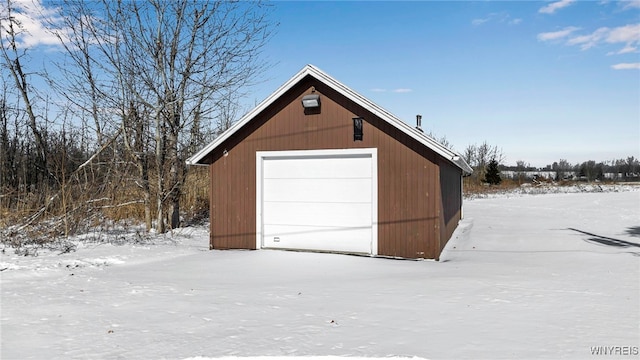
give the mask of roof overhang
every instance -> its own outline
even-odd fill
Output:
[[[313,65],[307,65],[253,109],[246,114],[237,122],[206,146],[185,161],[190,165],[208,165],[202,161],[216,148],[268,107],[300,81],[307,76],[311,76],[322,82],[358,105],[382,119],[433,151],[459,168],[465,173],[471,173],[472,169],[461,156],[420,131],[410,126],[392,114],[325,73]]]

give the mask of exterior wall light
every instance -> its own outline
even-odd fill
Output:
[[[302,104],[305,109],[310,108],[316,108],[320,106],[320,96],[317,94],[312,94],[308,95],[305,95],[302,99]]]
[[[353,131],[354,141],[362,141],[363,139],[363,118],[361,117],[354,117],[353,120]]]

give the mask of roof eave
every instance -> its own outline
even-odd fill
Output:
[[[234,133],[241,128],[253,118],[265,109],[300,80],[308,74],[308,69],[311,65],[307,65],[273,93],[266,98],[253,109],[247,113],[238,121],[221,134],[209,144],[186,160],[187,165],[208,165],[201,162],[204,158],[220,144],[230,137]]]
[[[318,72],[318,78],[323,81],[332,85],[333,88],[344,96],[355,102],[375,115],[390,123],[419,142],[426,146],[461,169],[463,172],[467,172],[470,168],[462,158],[458,154],[427,136],[422,132],[409,125],[388,111],[382,108],[338,81],[319,70],[311,65],[307,65]]]

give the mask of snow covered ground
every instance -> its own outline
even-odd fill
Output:
[[[2,359],[168,359],[270,356],[420,357],[430,359],[486,359],[637,358],[640,337],[640,191],[503,196],[465,201],[465,217],[439,261],[406,261],[343,255],[276,251],[209,251],[206,227],[186,228],[150,243],[115,245],[95,242],[77,243],[77,251],[61,255],[41,250],[37,257],[18,256],[9,248],[0,256],[1,282],[0,334]],[[614,356],[591,355],[596,351],[614,352]]]
[[[578,193],[611,192],[623,192],[636,191],[640,190],[640,183],[616,183],[612,184],[590,183],[575,183],[571,185],[560,186],[556,183],[552,182],[543,182],[539,183],[523,183],[520,187],[506,190],[498,188],[492,192],[490,187],[486,193],[474,193],[464,196],[468,200],[480,198],[511,197],[516,197],[526,195],[540,195],[555,194]]]

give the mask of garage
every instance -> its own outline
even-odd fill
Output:
[[[473,171],[459,154],[445,147],[423,132],[418,122],[415,128],[312,65],[307,65],[246,115],[187,160],[187,164],[209,166],[210,237],[208,246],[213,250],[246,249],[282,249],[350,253],[398,258],[418,258],[437,259],[462,218],[462,177]]]
[[[377,234],[376,230],[377,208],[377,182],[376,149],[346,149],[337,150],[275,151],[257,152],[256,190],[257,198],[257,248],[269,248],[354,253],[374,255],[377,253]]]

